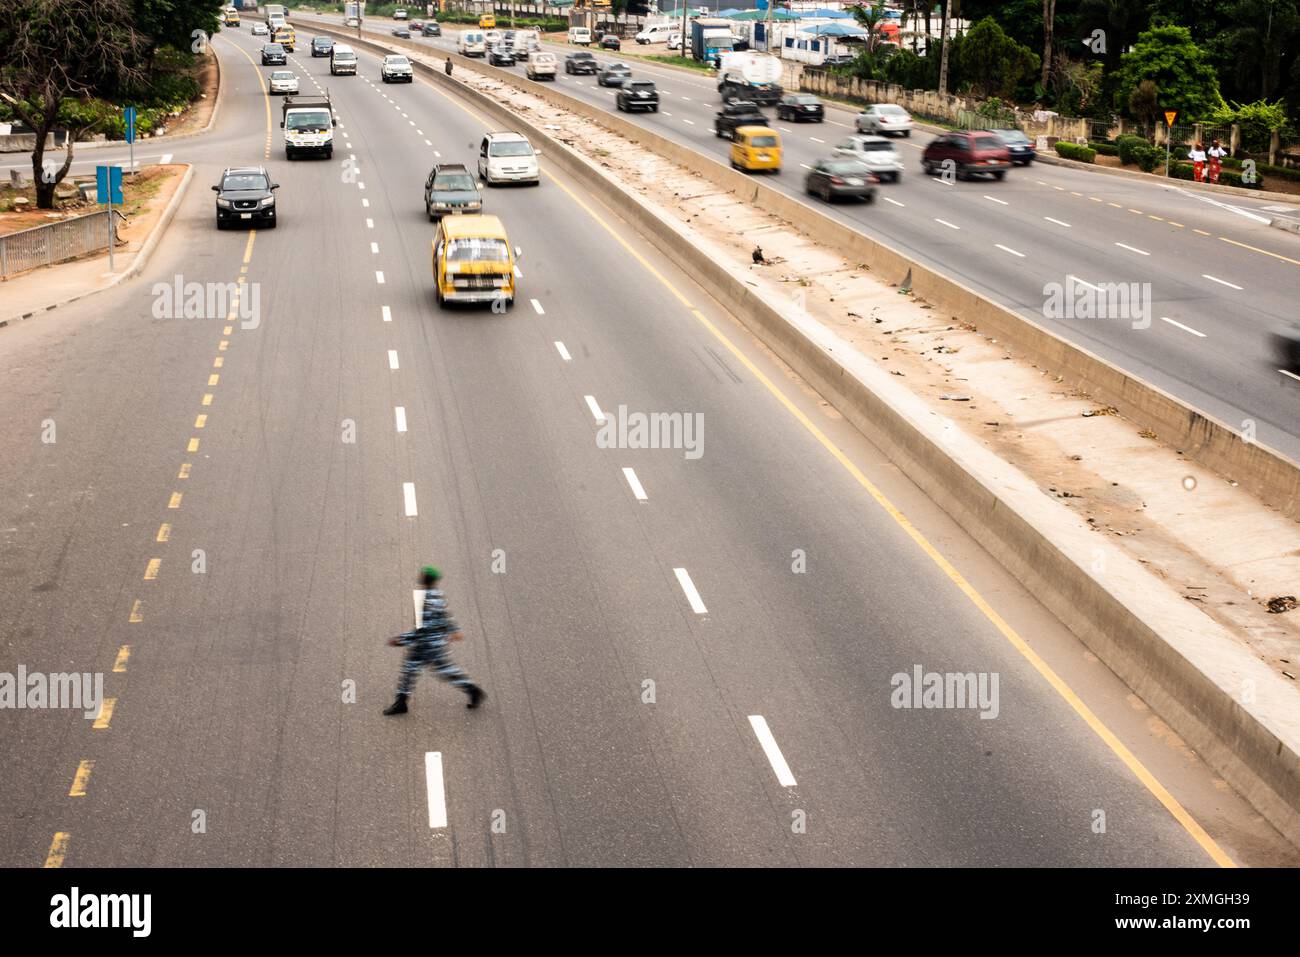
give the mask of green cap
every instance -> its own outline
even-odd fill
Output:
[[[440,570],[434,566],[424,566],[422,570],[422,576],[425,578],[430,578],[434,580],[439,580],[441,576]]]

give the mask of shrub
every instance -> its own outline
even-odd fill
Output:
[[[1054,147],[1057,153],[1064,158],[1086,163],[1093,163],[1097,152],[1090,147],[1064,141],[1058,141]]]
[[[1125,166],[1138,163],[1137,150],[1150,146],[1144,137],[1131,134],[1124,134],[1116,139],[1117,154]]]
[[[1150,173],[1164,163],[1166,154],[1164,150],[1148,144],[1143,143],[1142,146],[1133,151],[1134,160],[1143,172]]]
[[[1097,154],[1108,156],[1119,156],[1119,148],[1116,144],[1110,143],[1094,143],[1090,145]]]

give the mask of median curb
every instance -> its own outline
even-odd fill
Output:
[[[1255,190],[1223,184],[1199,183],[1189,180],[1177,180],[1171,177],[1161,177],[1137,171],[1085,163],[1067,159],[1044,151],[1038,153],[1035,161],[1076,169],[1081,171],[1128,178],[1159,186],[1234,196],[1238,198],[1277,200],[1300,206],[1300,195],[1264,190]]]
[[[1300,845],[1300,718],[1293,689],[1215,622],[1195,609],[1132,557],[1100,547],[1096,536],[1077,516],[1046,496],[1028,477],[958,430],[832,332],[809,317],[781,310],[752,287],[748,272],[698,256],[692,261],[694,279],[826,398],[1041,601],[1287,838]],[[640,232],[665,255],[675,260],[693,240],[687,229],[645,203],[593,163],[523,116],[418,59],[415,68],[437,86],[453,89],[489,116],[544,144],[552,161]],[[915,280],[934,293],[947,288],[948,310],[986,322],[990,309],[1002,312],[1009,323],[1023,322],[1030,335],[1055,344],[1055,352],[1039,346],[1061,366],[1098,364],[1128,385],[1114,399],[1132,408],[1152,399],[1179,408],[1204,439],[1217,424],[959,285],[912,264]],[[814,240],[828,233],[817,211],[692,152],[683,165],[742,197],[752,197],[782,219],[801,208]],[[898,271],[909,262],[894,250],[872,243],[873,272]],[[599,121],[642,142],[659,138],[617,117],[601,114]],[[520,80],[530,92],[568,99],[547,87]],[[687,149],[665,141],[663,155],[674,162]],[[572,100],[572,112],[593,118],[597,109]],[[378,52],[392,49],[373,41],[354,41]],[[832,246],[851,258],[857,250],[843,243]],[[452,54],[468,70],[476,65]]]

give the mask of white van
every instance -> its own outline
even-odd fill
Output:
[[[587,46],[591,44],[592,40],[590,28],[582,27],[571,27],[568,31],[568,40],[570,43]]]
[[[357,71],[357,58],[354,50],[350,46],[335,43],[332,48],[330,58],[330,75],[355,75]]]
[[[552,53],[538,49],[529,52],[525,64],[525,74],[528,79],[539,80],[547,79],[556,80],[556,56]]]
[[[673,33],[680,33],[680,24],[665,22],[648,26],[635,35],[635,42],[642,45],[666,42]]]
[[[512,48],[517,54],[524,55],[540,47],[540,33],[536,30],[516,30],[512,38]]]
[[[476,30],[467,30],[460,33],[457,45],[457,50],[461,55],[469,57],[484,57],[486,49],[484,32]]]

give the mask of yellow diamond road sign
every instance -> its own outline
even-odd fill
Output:
[[[1166,120],[1167,126],[1172,127],[1173,124],[1177,116],[1177,111],[1165,111],[1164,116]]]

